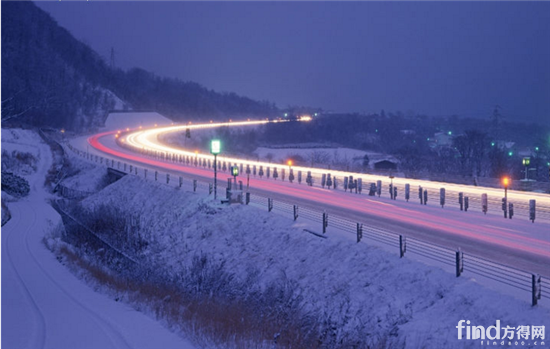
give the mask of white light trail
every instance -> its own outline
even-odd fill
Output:
[[[150,128],[152,129],[140,130],[127,134],[125,138],[126,144],[138,150],[147,150],[161,153],[195,157],[199,160],[214,160],[213,154],[203,154],[176,148],[163,144],[158,139],[161,134],[165,134],[184,131],[188,129],[205,129],[209,128],[264,125],[270,123],[286,122],[290,120],[266,120],[256,121],[224,122],[219,123],[193,124]],[[499,198],[504,196],[504,189],[474,186],[394,177],[393,184],[403,186],[410,183],[412,200],[416,197],[418,186],[430,190],[438,190],[444,187],[447,191],[462,192],[469,195],[476,195],[480,197],[482,193],[486,193],[493,198]],[[356,179],[361,177],[365,189],[368,189],[365,184],[381,180],[386,184],[390,181],[387,176],[374,175],[316,168],[296,166],[290,166],[295,171],[301,171],[305,175],[310,170],[312,175],[318,176],[329,173],[339,178],[352,176]],[[528,199],[536,199],[538,205],[550,206],[550,195],[536,192],[521,192],[508,189],[508,201],[528,203]],[[289,169],[289,165],[246,160],[218,155],[218,162],[224,161],[233,165],[241,164],[260,167],[259,166],[275,168],[279,171],[283,169]],[[298,119],[298,121],[305,122],[310,121],[312,117],[306,116]]]

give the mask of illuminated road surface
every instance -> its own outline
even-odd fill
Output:
[[[446,188],[446,205],[458,206],[458,193],[462,192],[469,197],[471,209],[481,209],[481,197],[484,192],[488,195],[489,214],[497,213],[502,216],[501,205],[501,200],[504,195],[504,190],[497,188],[479,187],[395,177],[392,181],[398,190],[398,197],[404,198],[404,184],[410,184],[410,194],[411,200],[418,200],[418,186],[429,191],[429,204],[439,204],[439,188]],[[213,156],[209,154],[198,154],[169,146],[159,141],[159,136],[165,134],[184,131],[188,129],[202,129],[219,127],[252,126],[265,124],[271,122],[285,122],[278,120],[270,121],[263,120],[259,121],[252,121],[171,126],[132,131],[121,135],[125,145],[138,151],[147,150],[158,154],[182,156],[189,156],[193,159],[213,161]],[[538,219],[546,219],[550,221],[550,195],[546,194],[530,192],[523,192],[508,190],[508,201],[514,204],[516,218],[528,218],[529,199],[535,199],[537,204],[537,213]],[[382,180],[382,188],[383,192],[387,190],[390,181],[389,177],[306,167],[292,166],[295,177],[298,171],[302,171],[305,180],[305,174],[310,171],[317,186],[321,181],[321,175],[330,173],[333,178],[337,177],[342,188],[342,182],[344,177],[354,176],[355,179],[361,178],[363,182],[363,187],[366,192],[370,183],[374,183],[378,180]],[[277,167],[279,175],[285,170],[288,177],[289,167],[283,164],[276,164],[218,156],[219,161],[236,164],[240,164],[265,168],[269,166],[272,170]],[[305,118],[300,121],[309,121],[311,118]]]
[[[250,176],[250,191],[279,200],[318,210],[326,209],[330,214],[348,218],[352,222],[360,222],[392,232],[406,235],[454,249],[460,247],[466,252],[481,256],[532,272],[550,275],[550,223],[546,220],[539,220],[534,224],[524,218],[520,219],[506,220],[499,215],[483,215],[479,210],[464,212],[452,207],[441,208],[434,200],[425,207],[414,200],[407,203],[402,199],[394,200],[325,189],[284,181]],[[126,163],[159,170],[177,176],[182,176],[212,182],[213,171],[206,168],[183,165],[142,156],[116,144],[113,133],[106,133],[90,137],[89,141],[93,148],[99,149],[101,155],[109,154],[112,159],[124,159]],[[219,171],[219,194],[224,190],[226,178],[230,177],[229,172]],[[83,140],[74,140],[76,147],[83,150],[85,145]],[[532,193],[511,193],[511,197],[515,194],[519,196]],[[544,196],[538,195],[537,199],[548,199]],[[241,180],[246,183],[246,178],[241,176]],[[495,189],[487,188],[487,192]]]

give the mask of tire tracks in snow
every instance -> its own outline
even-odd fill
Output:
[[[25,236],[25,242],[28,253],[41,271],[48,278],[52,284],[77,306],[84,310],[98,326],[101,330],[110,340],[114,348],[123,348],[132,349],[132,347],[118,330],[114,324],[100,316],[100,315],[82,302],[77,299],[72,295],[53,278],[48,272],[39,262],[36,257],[32,252],[29,245],[29,238],[27,233]],[[32,210],[35,211],[33,206]]]
[[[12,238],[16,232],[14,229],[9,229],[13,231],[8,230],[8,234],[5,239],[6,242],[5,247],[5,251],[10,266],[19,284],[24,291],[27,300],[37,320],[36,324],[37,326],[36,334],[31,341],[30,348],[44,348],[46,337],[46,323],[45,318],[37,303],[37,302],[29,290],[20,273],[12,256],[10,238]],[[11,222],[13,226],[18,226],[21,224],[22,218],[21,210],[17,206],[12,208],[12,218],[13,222]],[[36,213],[33,209],[33,222],[36,223]],[[25,234],[29,233],[27,228]]]

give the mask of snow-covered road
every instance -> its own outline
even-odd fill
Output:
[[[78,279],[65,268],[45,246],[42,241],[45,232],[60,221],[60,217],[46,201],[49,194],[43,189],[44,177],[51,164],[51,154],[47,146],[41,143],[37,150],[37,157],[40,161],[37,172],[27,178],[32,189],[29,197],[8,204],[13,218],[1,230],[2,254],[2,298],[1,302],[2,320],[2,347],[22,349],[29,348],[103,348],[177,348],[181,349],[194,348],[189,343],[160,325],[158,322],[124,304],[95,292]]]

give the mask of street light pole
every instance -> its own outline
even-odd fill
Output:
[[[214,154],[214,190],[214,198],[216,201],[217,197],[217,154]]]
[[[504,203],[503,202],[504,208],[504,218],[507,218],[508,214],[508,210],[507,195],[507,190],[510,183],[510,179],[508,177],[504,177],[503,179],[503,183],[505,192]]]
[[[214,156],[214,199],[217,199],[217,155],[220,153],[221,149],[221,144],[219,140],[212,140],[211,143],[211,152]]]

